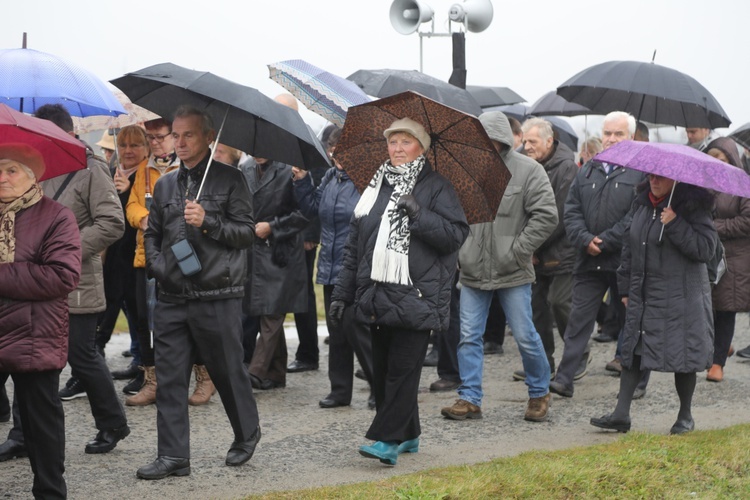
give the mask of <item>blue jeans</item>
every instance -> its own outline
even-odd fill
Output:
[[[550,368],[541,339],[533,324],[531,304],[531,285],[527,284],[514,287],[494,290],[482,290],[463,285],[461,292],[460,310],[461,326],[461,338],[458,348],[458,361],[462,383],[458,390],[460,398],[480,407],[482,402],[483,346],[482,338],[493,293],[497,294],[518,347],[522,358],[530,398],[543,397],[549,393]]]

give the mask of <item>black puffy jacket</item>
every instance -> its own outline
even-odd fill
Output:
[[[254,236],[254,222],[250,193],[241,172],[237,169],[218,162],[213,161],[198,201],[206,212],[203,225],[199,228],[186,224],[184,214],[188,175],[192,175],[197,182],[190,195],[192,199],[205,170],[207,157],[189,171],[183,166],[162,176],[155,185],[152,206],[149,216],[148,227],[144,234],[148,272],[159,282],[159,298],[168,302],[183,302],[189,299],[212,300],[243,296],[247,268],[245,249],[252,245]],[[203,269],[193,276],[185,277],[179,269],[171,246],[185,237],[190,241]]]
[[[393,190],[384,178],[378,197],[369,214],[359,219],[353,217],[340,272],[331,298],[355,305],[357,319],[365,323],[398,327],[415,330],[447,330],[449,322],[451,288],[457,267],[458,251],[468,235],[469,227],[457,195],[449,182],[426,163],[419,175],[412,193],[421,208],[419,216],[410,223],[409,269],[412,285],[375,282],[370,277],[374,249],[381,218]]]

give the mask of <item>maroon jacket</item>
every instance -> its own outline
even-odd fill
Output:
[[[64,368],[67,360],[68,342],[68,308],[67,297],[78,285],[81,269],[81,243],[77,222],[71,210],[45,196],[38,203],[16,214],[15,231],[16,245],[13,263],[0,263],[0,373],[35,372]]]

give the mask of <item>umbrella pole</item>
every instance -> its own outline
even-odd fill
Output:
[[[675,188],[678,182],[679,181],[675,181],[672,188],[668,202],[667,208],[671,206],[671,202],[673,197]],[[658,242],[661,243],[663,238],[664,228],[664,224],[662,224]]]
[[[220,139],[227,116],[229,109],[228,104],[218,132],[216,137],[214,141],[214,146],[211,151],[203,178],[199,187],[195,200],[197,202],[200,196],[203,187],[207,177],[209,169],[213,160],[214,154]]]

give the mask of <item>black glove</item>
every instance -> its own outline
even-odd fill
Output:
[[[330,321],[334,327],[340,325],[344,312],[346,306],[345,302],[339,300],[335,300],[331,302],[328,313]]]
[[[413,195],[402,195],[399,199],[396,205],[397,208],[406,212],[406,213],[411,220],[415,220],[419,215],[421,208]]]

